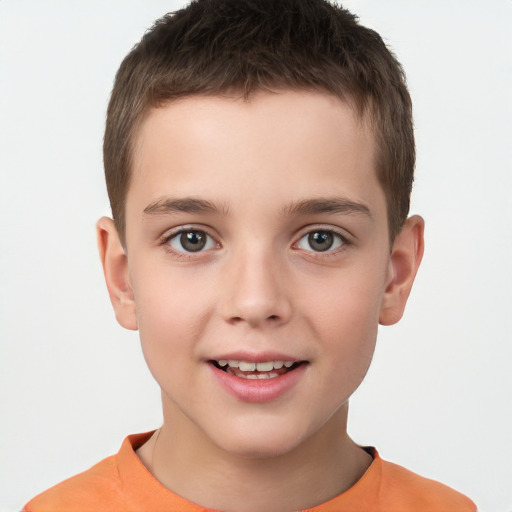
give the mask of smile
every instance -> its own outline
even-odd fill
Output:
[[[304,360],[293,360],[288,356],[276,354],[244,356],[232,354],[230,358],[225,356],[218,359],[211,359],[207,361],[212,373],[215,382],[219,384],[221,388],[236,399],[243,402],[259,403],[270,402],[287,396],[303,379],[311,362]]]
[[[299,362],[278,360],[274,361],[253,362],[233,360],[215,360],[211,363],[219,369],[229,374],[240,378],[252,380],[263,380],[276,378],[294,369],[300,364]]]

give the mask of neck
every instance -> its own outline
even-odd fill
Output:
[[[359,480],[371,463],[371,457],[351,440],[346,432],[348,405],[344,405],[317,433],[285,453],[270,457],[246,457],[227,452],[215,444],[191,423],[176,421],[176,417],[165,415],[164,425],[137,453],[148,469],[165,487],[194,503],[218,510],[235,510],[239,512],[279,512],[309,508],[329,500],[350,488]]]

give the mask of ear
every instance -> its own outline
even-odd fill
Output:
[[[403,314],[410,291],[424,252],[424,220],[418,216],[408,218],[403,228],[394,241],[390,257],[386,287],[381,305],[379,323],[383,325],[392,325],[399,321]]]
[[[127,255],[122,245],[116,228],[112,219],[103,216],[97,223],[97,238],[100,257],[111,302],[113,306],[117,320],[121,326],[131,330],[137,330],[137,321],[134,297],[129,274]]]

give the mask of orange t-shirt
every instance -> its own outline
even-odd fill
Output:
[[[47,490],[30,501],[24,508],[24,512],[127,512],[131,511],[172,512],[197,512],[210,510],[185,500],[166,488],[155,479],[136,456],[135,449],[146,441],[153,432],[128,436],[124,441],[118,453],[103,460],[88,470],[69,479]],[[372,449],[373,462],[360,480],[351,488],[335,498],[303,512],[476,512],[476,506],[469,498],[438,482],[422,477],[399,466],[381,459],[376,450]]]

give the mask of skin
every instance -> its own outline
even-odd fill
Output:
[[[103,217],[98,223],[98,239],[109,293],[120,325],[139,330],[145,359],[162,392],[164,425],[137,453],[154,476],[168,488],[191,501],[211,508],[244,512],[297,510],[317,505],[350,488],[365,472],[372,460],[346,433],[348,400],[366,374],[375,346],[378,324],[393,324],[401,318],[423,251],[423,219],[410,217],[393,245],[389,245],[385,197],[374,170],[375,137],[347,104],[332,96],[315,92],[280,91],[254,94],[248,102],[236,97],[189,97],[150,111],[143,121],[135,144],[133,174],[126,202],[126,246],[121,245],[112,221]],[[295,386],[272,400],[257,404],[236,398],[214,380],[210,360],[237,351],[256,357],[266,351],[277,351],[305,363]],[[207,233],[208,244],[200,252],[186,252],[175,233],[181,228]],[[308,233],[334,233],[332,248],[321,252],[311,245]],[[190,198],[208,202],[206,209],[191,208]]]

